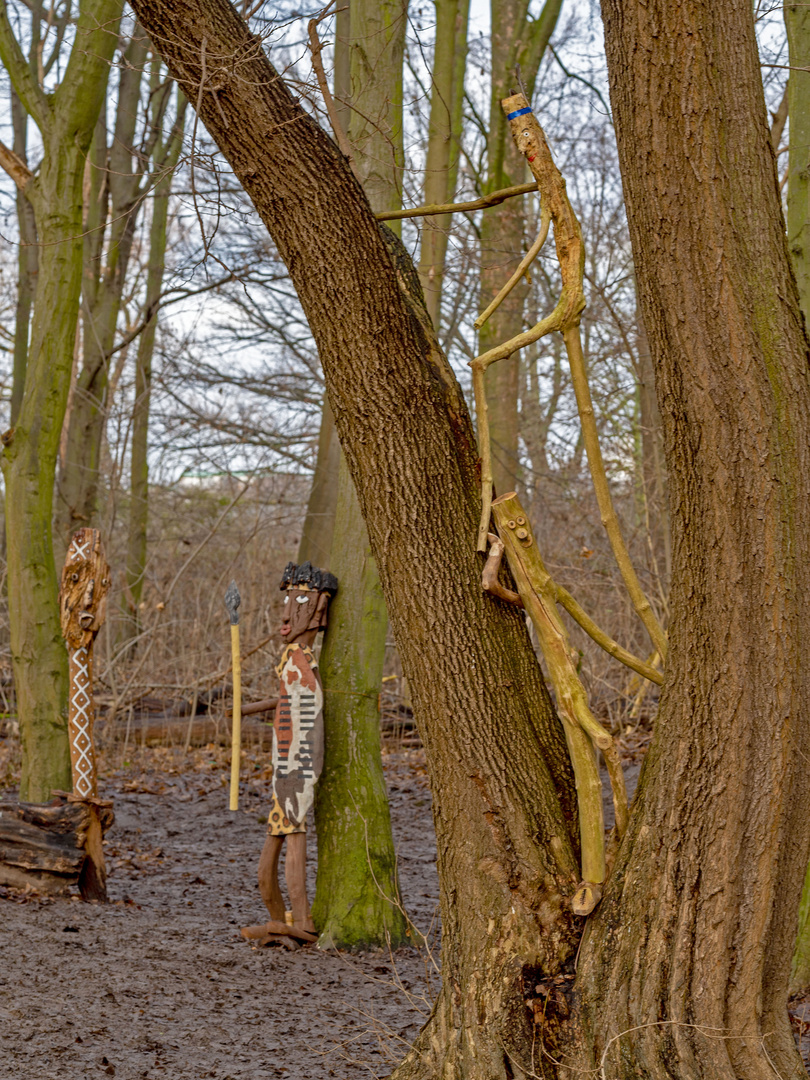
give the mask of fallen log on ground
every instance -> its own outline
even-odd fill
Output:
[[[84,896],[90,882],[86,882],[87,842],[97,822],[103,837],[115,818],[110,804],[98,799],[78,799],[74,797],[57,805],[39,805],[23,803],[0,803],[0,883],[15,888],[31,888],[48,895],[65,895],[73,885],[78,885]]]

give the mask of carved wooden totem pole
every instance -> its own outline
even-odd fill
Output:
[[[110,585],[110,570],[105,557],[100,532],[85,527],[74,534],[68,549],[62,573],[60,592],[61,624],[69,655],[69,709],[68,720],[73,788],[69,801],[81,801],[89,804],[91,815],[85,844],[87,856],[79,881],[83,898],[107,900],[106,873],[102,845],[103,833],[111,822],[110,803],[99,800],[93,731],[95,712],[92,691],[93,667],[93,645],[97,634],[106,617],[106,600]]]
[[[306,564],[288,563],[279,586],[286,592],[281,633],[286,643],[277,669],[281,684],[274,722],[273,757],[273,799],[268,818],[268,832],[259,866],[259,889],[272,920],[260,926],[243,928],[242,936],[266,942],[288,938],[316,941],[306,890],[306,815],[314,800],[315,786],[322,768],[324,748],[323,719],[323,691],[312,646],[319,630],[326,628],[329,601],[337,590],[338,582],[334,575]],[[285,909],[278,881],[278,862],[285,839],[287,843],[285,874],[292,912],[292,926],[285,924]]]

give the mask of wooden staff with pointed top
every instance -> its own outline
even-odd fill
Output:
[[[241,597],[235,581],[232,581],[225,594],[225,605],[229,613],[231,629],[233,688],[232,756],[229,810],[234,811],[238,810],[240,757],[241,753],[241,663],[238,608],[241,602]]]

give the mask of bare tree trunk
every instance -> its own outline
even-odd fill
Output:
[[[525,160],[515,147],[501,108],[501,102],[516,86],[515,65],[520,63],[523,82],[531,99],[540,62],[558,18],[563,0],[547,0],[538,19],[529,18],[529,0],[491,0],[492,62],[486,188],[488,192],[525,182],[527,173]],[[519,359],[514,355],[491,367],[485,374],[493,455],[493,479],[496,492],[502,494],[517,487],[520,476],[518,445]],[[483,311],[494,298],[518,265],[533,237],[527,241],[525,234],[526,215],[522,199],[511,199],[484,213],[481,229],[480,307]],[[524,330],[524,309],[529,287],[525,280],[519,283],[479,332],[479,353],[484,352],[514,337]]]
[[[18,265],[18,284],[15,322],[12,388],[10,412],[10,421],[12,428],[17,420],[22,402],[28,353],[31,312],[35,294],[38,263],[36,224],[33,207],[19,187],[16,193],[16,203],[19,238]],[[27,163],[27,116],[18,95],[12,86],[10,90],[11,108],[14,135],[13,150],[23,163]]]
[[[646,330],[639,312],[637,319],[638,332],[637,339],[639,369],[638,374],[642,461],[642,476],[648,520],[647,524],[654,563],[653,570],[660,578],[663,591],[667,592],[671,579],[672,561],[671,536],[662,425],[656,394],[654,371]]]
[[[326,567],[330,562],[335,523],[341,453],[331,408],[324,393],[316,462],[298,554],[299,564],[309,560],[315,565]],[[351,17],[350,4],[339,5],[335,17],[335,31],[333,87],[338,119],[344,132],[348,131],[350,115],[348,103],[351,96],[351,52],[350,47]]]
[[[109,70],[116,43],[123,0],[84,0],[76,27],[76,39],[62,80],[54,95],[44,95],[12,34],[4,4],[0,5],[0,57],[25,108],[39,127],[43,142],[43,158],[36,177],[26,176],[12,164],[13,174],[34,208],[40,249],[39,272],[23,396],[15,428],[5,436],[2,463],[6,486],[6,524],[11,647],[23,750],[21,797],[28,802],[49,801],[52,789],[69,787],[70,773],[66,720],[67,692],[67,658],[61,633],[51,527],[56,460],[71,376],[82,272],[82,184],[87,153],[104,97]]]
[[[787,206],[788,241],[792,265],[796,277],[806,334],[810,329],[810,73],[807,69],[810,64],[810,10],[802,4],[785,3],[784,12],[788,39],[791,74],[787,90],[787,111],[790,118],[789,137],[789,160]],[[800,910],[799,928],[791,978],[791,989],[795,992],[810,990],[810,867],[808,867]]]
[[[186,99],[178,92],[176,117],[171,133],[164,144],[161,138],[156,147],[156,156],[161,162],[163,175],[154,188],[149,238],[149,250],[145,302],[146,323],[138,340],[135,377],[135,400],[133,405],[130,474],[130,498],[126,568],[125,572],[126,590],[124,609],[128,615],[125,630],[127,640],[134,640],[139,633],[140,623],[139,615],[147,558],[148,495],[149,484],[148,441],[152,378],[152,360],[158,321],[158,311],[163,281],[168,234],[168,212],[173,175],[182,147]]]
[[[339,441],[335,430],[334,419],[328,399],[324,397],[316,463],[298,553],[298,564],[308,561],[317,566],[330,567],[338,496],[338,480],[341,456]]]
[[[800,539],[808,532],[810,460],[810,395],[807,346],[787,249],[760,75],[751,5],[746,0],[636,3],[603,0],[613,110],[642,308],[650,342],[664,427],[673,513],[673,568],[671,646],[653,745],[645,762],[629,830],[599,910],[590,921],[579,959],[577,988],[581,1008],[577,1063],[614,1077],[696,1077],[729,1080],[801,1075],[802,1068],[787,1020],[786,999],[797,907],[810,843],[808,684],[808,560]]]
[[[469,0],[434,0],[436,19],[430,110],[423,196],[424,204],[441,204],[452,202],[455,194],[463,116],[464,80],[466,66],[469,13]],[[427,218],[423,219],[419,272],[428,312],[435,327],[439,332],[442,290],[449,229],[447,218]]]
[[[379,700],[387,623],[387,614],[378,574],[345,458],[341,464],[337,513],[340,547],[332,563],[341,567],[338,592],[330,605],[329,628],[320,660],[325,685],[326,745],[324,769],[317,788],[315,809],[318,841],[318,865],[316,895],[311,913],[324,945],[354,948],[390,943],[392,949],[408,942],[408,925],[401,902],[387,796],[380,754]],[[344,592],[344,580],[351,588]]]
[[[566,900],[576,887],[575,814],[571,772],[560,723],[555,717],[520,614],[480,590],[481,560],[472,545],[480,512],[476,446],[463,394],[440,348],[405,259],[394,265],[366,200],[335,146],[295,103],[233,8],[224,0],[135,0],[135,8],[192,101],[198,97],[202,35],[212,56],[239,55],[239,78],[224,80],[216,95],[201,94],[201,115],[253,200],[289,268],[319,347],[336,422],[359,497],[427,753],[432,776],[442,898],[444,990],[407,1069],[413,1074],[506,1079],[512,1073],[509,1052],[529,1053],[532,1037],[523,995],[538,967],[556,974],[573,960],[578,932]]]
[[[74,387],[64,455],[61,462],[57,500],[57,531],[64,546],[77,527],[95,524],[102,446],[108,410],[109,367],[138,214],[143,203],[140,185],[154,141],[136,149],[136,126],[141,86],[149,44],[137,23],[125,54],[119,80],[114,133],[108,148],[106,118],[102,113],[95,130],[90,177],[90,193],[84,243],[82,365]],[[164,87],[157,99],[165,95],[169,87]],[[104,239],[109,230],[105,256]]]

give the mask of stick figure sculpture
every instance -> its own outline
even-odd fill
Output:
[[[270,940],[277,932],[305,940],[314,940],[306,889],[306,815],[313,802],[315,786],[323,764],[323,692],[312,647],[318,631],[326,628],[328,605],[338,586],[335,576],[306,562],[300,566],[290,562],[284,571],[280,588],[286,592],[281,633],[286,643],[277,669],[281,684],[274,722],[273,757],[273,799],[268,818],[268,832],[259,865],[259,889],[272,920],[264,926],[245,928],[242,932],[245,937]],[[278,862],[285,839],[287,843],[285,876],[292,912],[293,926],[285,928],[285,909],[278,881]]]
[[[95,713],[92,692],[92,669],[94,640],[106,616],[106,602],[110,584],[110,574],[99,531],[85,527],[74,534],[68,549],[62,573],[60,590],[61,624],[69,655],[69,704],[68,723],[73,787],[72,800],[88,802],[93,810],[85,843],[87,858],[78,882],[84,899],[106,899],[106,874],[102,845],[102,832],[111,822],[110,804],[98,799],[96,763],[93,736]]]

